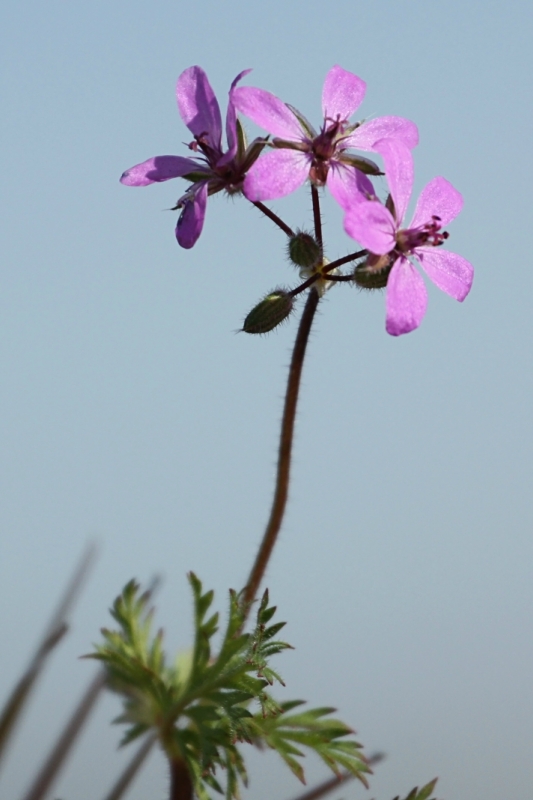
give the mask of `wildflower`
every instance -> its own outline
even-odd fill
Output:
[[[176,92],[179,114],[195,138],[188,148],[199,155],[187,158],[173,155],[156,156],[123,172],[120,182],[129,186],[144,186],[178,177],[191,181],[191,185],[173,208],[181,210],[175,232],[179,244],[185,248],[192,248],[202,232],[208,196],[224,190],[230,194],[242,191],[245,173],[257,158],[265,144],[265,140],[257,139],[247,147],[243,132],[238,122],[231,94],[240,79],[251,70],[245,70],[236,77],[231,86],[226,119],[226,134],[228,149],[224,152],[222,148],[222,126],[220,108],[206,74],[199,66],[193,66],[184,71],[178,78]]]
[[[463,205],[462,195],[445,179],[437,176],[421,191],[410,227],[402,227],[413,186],[414,174],[412,154],[405,144],[397,140],[385,139],[375,144],[375,150],[383,156],[391,196],[386,206],[375,199],[352,203],[345,216],[344,226],[347,233],[369,251],[369,263],[393,264],[387,281],[386,308],[386,329],[389,334],[397,336],[417,328],[423,319],[427,305],[427,291],[423,280],[411,262],[410,257],[414,257],[435,285],[458,301],[463,301],[469,292],[473,281],[473,267],[465,258],[441,248],[449,234],[441,229],[459,214]]]
[[[323,123],[319,134],[302,114],[267,91],[251,87],[238,87],[231,92],[236,108],[274,136],[272,143],[273,149],[262,157],[247,174],[244,184],[244,194],[252,201],[270,200],[286,196],[301,186],[308,177],[317,186],[327,185],[340,206],[346,207],[354,195],[364,197],[373,193],[373,187],[366,174],[380,174],[377,165],[365,158],[347,153],[350,148],[372,152],[375,141],[386,137],[399,138],[411,149],[418,143],[418,132],[415,124],[403,118],[392,116],[378,118],[361,124],[351,124],[347,121],[363,101],[367,85],[362,79],[336,65],[327,73],[322,94]]]

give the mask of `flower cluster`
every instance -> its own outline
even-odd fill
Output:
[[[322,122],[318,130],[295,108],[263,89],[237,85],[251,70],[242,71],[231,84],[226,119],[227,150],[222,148],[222,125],[219,105],[205,72],[197,65],[184,71],[177,81],[177,102],[180,115],[195,139],[188,145],[193,157],[157,156],[126,170],[120,181],[129,186],[142,186],[176,177],[186,178],[190,185],[174,207],[181,210],[175,233],[181,247],[190,248],[197,242],[203,227],[208,196],[222,191],[242,194],[293,238],[292,230],[262,203],[284,197],[310,181],[315,215],[315,236],[321,255],[307,271],[306,289],[315,278],[319,288],[350,278],[339,276],[337,266],[347,258],[331,264],[324,258],[317,187],[326,187],[344,211],[344,231],[365,249],[356,255],[363,258],[350,276],[353,281],[369,288],[386,287],[386,331],[395,336],[417,329],[427,309],[427,292],[422,278],[412,263],[417,263],[440,289],[462,302],[472,286],[473,267],[466,259],[441,247],[449,235],[443,229],[462,209],[462,197],[454,187],[442,177],[434,178],[421,193],[409,228],[403,225],[414,182],[412,149],[419,143],[417,125],[403,117],[387,116],[356,123],[349,121],[364,99],[366,88],[364,80],[336,65],[327,73],[322,92]],[[353,151],[379,154],[390,192],[384,204],[379,200],[369,177],[383,174],[377,163]],[[249,146],[236,112],[243,114],[269,134],[264,138],[256,138]]]

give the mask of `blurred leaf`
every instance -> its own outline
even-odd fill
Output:
[[[404,800],[428,800],[434,789],[438,779],[436,778],[418,790],[418,786],[414,788]],[[399,795],[393,800],[400,800]]]

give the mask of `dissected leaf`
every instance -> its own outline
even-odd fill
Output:
[[[142,594],[136,581],[130,581],[112,606],[111,613],[119,628],[102,630],[103,641],[92,655],[106,666],[109,687],[123,696],[123,710],[116,721],[127,725],[121,744],[127,744],[152,729],[171,759],[178,753],[186,762],[198,800],[210,800],[212,792],[225,795],[226,800],[239,800],[240,784],[247,784],[246,768],[237,744],[244,742],[267,745],[276,751],[299,780],[306,782],[302,762],[306,750],[314,751],[336,775],[344,768],[366,784],[364,773],[369,772],[358,743],[349,738],[352,729],[331,716],[333,708],[299,709],[303,701],[295,700],[281,704],[264,689],[275,683],[284,685],[281,676],[270,664],[271,658],[292,646],[275,638],[286,623],[273,621],[277,607],[269,605],[268,590],[264,593],[257,611],[255,625],[250,633],[242,632],[246,616],[240,594],[230,591],[228,620],[215,653],[212,642],[219,629],[219,614],[212,611],[214,592],[204,590],[201,582],[193,572],[188,575],[194,599],[194,646],[187,656],[175,661],[172,667],[167,666],[161,631],[152,632],[152,610],[149,606],[150,594]]]
[[[438,779],[435,778],[419,790],[416,786],[405,799],[406,800],[428,800],[434,789]],[[400,800],[400,796],[396,796],[395,800]]]

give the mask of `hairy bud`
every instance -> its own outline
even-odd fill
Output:
[[[314,266],[318,263],[322,256],[321,248],[312,235],[303,231],[299,231],[296,235],[290,238],[288,246],[288,258],[295,264],[300,267],[310,268]]]
[[[370,290],[375,289],[382,289],[386,287],[388,279],[392,266],[392,261],[389,255],[376,256],[370,254],[364,262],[356,266],[353,275],[353,279],[357,286],[361,288]]]
[[[272,330],[285,320],[286,320],[293,310],[294,306],[294,300],[289,291],[282,289],[276,289],[270,293],[253,308],[245,318],[242,331],[252,334],[263,334]]]

